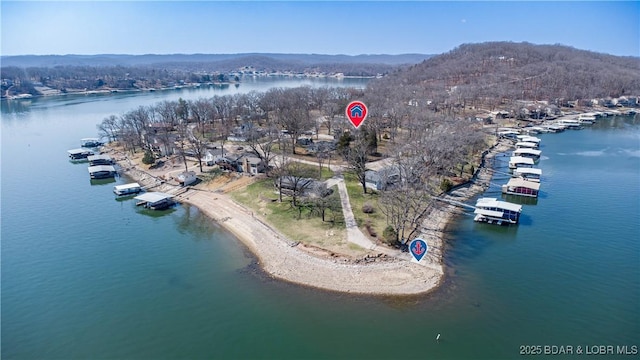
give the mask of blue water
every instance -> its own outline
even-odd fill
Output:
[[[520,226],[502,227],[473,223],[471,214],[462,215],[449,230],[446,255],[447,275],[444,285],[433,294],[406,298],[370,298],[323,292],[271,280],[260,271],[254,259],[240,243],[192,207],[183,206],[161,213],[140,210],[132,200],[115,201],[112,186],[129,180],[120,178],[110,183],[91,183],[85,165],[69,163],[65,150],[78,147],[78,139],[96,134],[95,125],[104,117],[165,99],[156,94],[79,97],[2,103],[2,254],[2,359],[171,358],[386,358],[509,359],[519,357],[519,345],[639,345],[640,333],[640,128],[637,118],[611,118],[585,130],[541,135],[543,156],[538,167],[543,168],[542,194],[536,203],[525,203]],[[497,174],[486,196],[501,196],[499,187],[507,177]],[[506,158],[497,161],[497,170],[506,167]],[[186,98],[188,92],[163,95]],[[211,96],[206,91],[192,96]]]

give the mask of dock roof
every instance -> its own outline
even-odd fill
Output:
[[[509,162],[512,164],[517,164],[515,163],[532,165],[534,164],[534,160],[530,158],[518,156],[511,156]]]
[[[537,148],[538,144],[534,142],[522,141],[515,143],[516,147],[517,147],[535,148],[536,146]]]
[[[134,197],[134,199],[151,203],[155,203],[166,199],[174,197],[174,195],[160,192],[149,192],[138,196]]]
[[[517,204],[509,203],[511,202],[500,201],[495,198],[479,198],[476,203],[476,207],[483,208],[498,208],[512,211],[517,212],[521,212],[522,206]]]
[[[507,186],[512,187],[522,187],[534,190],[536,190],[536,191],[540,189],[540,183],[529,181],[519,178],[512,178],[508,181]]]
[[[525,148],[520,148],[513,151],[513,155],[517,156],[521,154],[528,154],[536,156],[540,156],[542,151],[533,149]]]
[[[503,213],[502,212],[484,209],[478,209],[474,210],[474,213],[495,218],[502,218]]]
[[[88,172],[91,173],[103,171],[115,172],[116,171],[114,167],[110,165],[97,165],[93,166],[89,166],[88,168]]]
[[[88,157],[89,162],[90,161],[101,160],[112,160],[112,159],[109,155],[103,154],[99,154],[101,155],[93,155]]]
[[[514,173],[519,174],[529,174],[542,175],[542,170],[538,168],[516,168],[514,172]]]
[[[137,182],[135,183],[131,183],[127,184],[119,185],[114,186],[114,189],[119,190],[123,190],[128,189],[137,188],[141,187]]]
[[[76,148],[78,149],[73,149],[66,151],[70,154],[80,154],[89,153],[93,154],[93,151],[82,148]]]

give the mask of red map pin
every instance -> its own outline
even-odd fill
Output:
[[[356,129],[362,124],[366,117],[368,112],[366,105],[360,101],[353,101],[347,106],[346,111],[346,115]]]

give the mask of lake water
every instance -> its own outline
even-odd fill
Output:
[[[272,86],[324,85],[325,79],[260,80],[224,89],[186,89],[147,93],[80,96],[2,103],[1,263],[2,277],[2,359],[280,358],[436,358],[451,359],[520,357],[520,345],[562,346],[640,345],[640,126],[637,118],[609,118],[586,130],[542,135],[542,194],[536,204],[524,204],[522,224],[509,228],[474,223],[470,215],[462,215],[450,230],[445,260],[449,271],[444,285],[432,294],[408,298],[370,298],[318,291],[268,279],[256,266],[253,258],[239,242],[192,207],[181,206],[162,214],[141,210],[131,200],[115,201],[112,186],[125,181],[91,183],[85,165],[69,163],[65,150],[78,147],[80,138],[96,135],[95,125],[105,117],[162,100],[190,99],[251,90],[263,91]],[[486,196],[497,196],[507,176],[497,174]],[[507,157],[498,161],[498,172],[505,170]],[[327,85],[350,85],[349,79]],[[351,83],[361,88],[367,81]]]

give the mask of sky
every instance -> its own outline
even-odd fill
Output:
[[[438,54],[450,51],[462,44],[495,41],[529,42],[535,44],[562,44],[581,49],[623,56],[640,56],[640,1],[587,1],[553,2],[537,1],[447,2],[425,1],[396,2],[386,1],[286,1],[280,2],[224,1],[13,1],[1,0],[0,5],[1,55],[96,54],[186,54],[271,53],[360,54],[400,54],[407,53]]]

